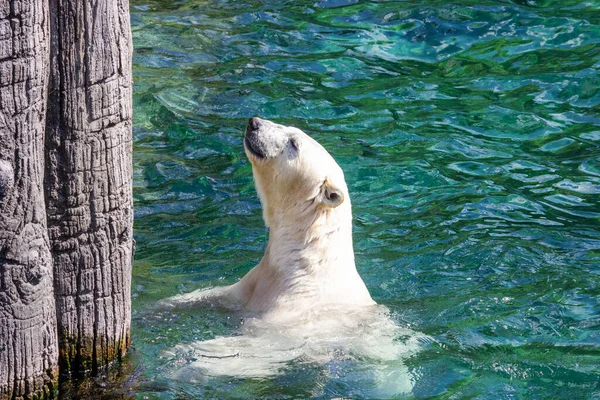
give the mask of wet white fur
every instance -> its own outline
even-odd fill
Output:
[[[308,310],[333,304],[344,304],[350,307],[375,305],[355,266],[352,238],[352,215],[350,198],[342,170],[326,150],[318,143],[299,129],[263,121],[260,132],[260,139],[271,145],[267,150],[275,156],[260,159],[246,147],[246,152],[252,164],[254,178],[263,209],[263,217],[270,230],[266,251],[260,263],[237,283],[229,287],[198,291],[172,298],[171,303],[193,303],[205,300],[236,303],[249,311],[258,312],[268,319],[291,319]],[[333,203],[326,197],[336,192],[335,200],[342,201]]]
[[[172,378],[194,382],[209,376],[266,377],[283,372],[291,362],[307,362],[335,368],[337,358],[355,360],[361,371],[368,371],[375,385],[371,395],[375,397],[392,397],[412,390],[415,380],[402,360],[418,350],[424,336],[399,326],[390,319],[385,307],[376,305],[356,270],[352,242],[352,216],[350,199],[342,170],[322,146],[298,129],[265,121],[258,138],[268,142],[262,149],[271,156],[261,159],[246,147],[246,152],[252,164],[254,178],[263,209],[263,217],[270,230],[268,244],[262,260],[235,285],[200,290],[168,299],[165,303],[172,306],[189,306],[210,303],[249,311],[255,316],[246,318],[239,335],[179,345],[163,353],[174,362],[185,366],[173,372]]]

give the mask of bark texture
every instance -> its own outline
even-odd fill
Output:
[[[130,343],[130,284],[133,242],[131,107],[131,55],[132,51],[127,0],[50,0],[52,39],[50,94],[46,135],[46,194],[49,236],[54,260],[54,286],[58,320],[58,330],[61,370],[74,372],[95,372],[97,368],[123,355]]]
[[[52,288],[53,282],[52,259],[47,231],[43,186],[44,170],[44,129],[46,112],[50,32],[48,23],[49,7],[45,0],[1,0],[0,5],[0,398],[19,398],[47,394],[55,390],[58,375],[57,360],[58,356],[55,305]]]
[[[59,373],[95,373],[99,367],[122,356],[130,343],[130,284],[133,243],[131,108],[131,41],[127,0],[0,0],[0,399],[35,398],[55,395]]]

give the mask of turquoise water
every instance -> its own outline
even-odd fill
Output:
[[[303,129],[326,147],[345,171],[354,209],[354,236],[357,267],[376,301],[388,307],[395,322],[431,337],[429,344],[403,362],[414,382],[411,397],[496,399],[529,398],[600,399],[600,22],[599,1],[476,1],[368,2],[352,0],[294,1],[131,1],[134,46],[134,177],[136,252],[133,275],[133,359],[138,373],[132,391],[140,398],[238,398],[373,397],[376,384],[365,369],[344,361],[290,368],[271,378],[213,378],[192,383],[169,379],[170,373],[190,360],[160,358],[164,351],[178,344],[236,335],[240,318],[217,308],[164,313],[147,311],[161,299],[200,288],[234,283],[259,261],[266,243],[266,231],[241,140],[247,117],[256,115]]]

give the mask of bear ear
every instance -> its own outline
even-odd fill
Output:
[[[325,180],[321,188],[321,196],[322,202],[326,207],[334,208],[338,206],[344,202],[344,195],[341,189],[340,189],[330,182],[329,179],[325,179]]]

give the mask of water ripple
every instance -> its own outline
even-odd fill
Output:
[[[137,250],[134,268],[134,311],[164,297],[198,288],[235,282],[261,257],[267,236],[241,139],[246,117],[257,115],[299,127],[319,140],[344,168],[353,202],[355,251],[358,267],[375,299],[389,306],[400,322],[432,336],[431,348],[410,358],[415,397],[525,397],[535,393],[544,398],[593,398],[598,396],[597,348],[600,341],[600,243],[598,232],[600,217],[600,18],[596,2],[573,0],[554,2],[542,0],[387,2],[347,0],[267,1],[133,0],[131,13],[134,44],[134,189]],[[139,392],[150,397],[263,397],[365,397],[376,383],[366,382],[359,366],[354,366],[355,376],[344,376],[342,363],[327,370],[308,365],[264,382],[215,380],[198,385],[171,382],[163,385],[140,384]],[[149,322],[144,316],[134,320],[132,331],[148,382],[165,380],[157,354],[167,346],[231,334],[234,327],[218,309]]]

